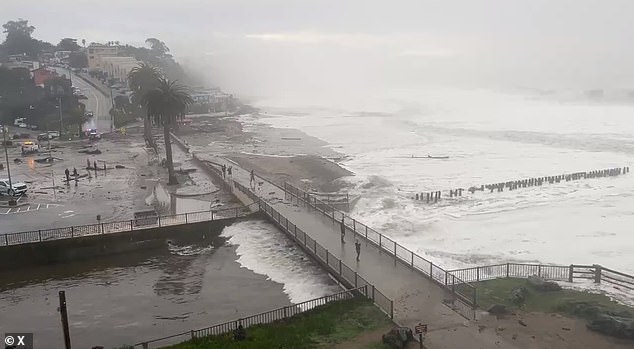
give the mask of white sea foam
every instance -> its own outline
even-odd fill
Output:
[[[634,176],[630,174],[620,177],[583,180],[501,193],[478,193],[432,205],[412,200],[415,193],[451,189],[518,179],[629,165],[634,161],[634,124],[631,120],[634,107],[625,105],[567,104],[488,91],[435,90],[431,91],[398,91],[381,106],[377,98],[366,105],[337,106],[341,109],[294,106],[288,109],[290,117],[284,117],[284,103],[264,100],[259,107],[267,111],[267,105],[274,105],[275,116],[268,114],[260,121],[276,127],[295,128],[329,143],[331,148],[348,155],[342,165],[356,174],[348,179],[355,193],[362,195],[352,214],[360,220],[446,267],[453,268],[511,260],[550,263],[600,264],[629,273],[634,273],[634,242],[628,228],[634,225],[634,215],[629,211],[634,205]],[[395,108],[395,99],[400,100],[411,108]],[[451,157],[446,160],[426,159],[427,155]]]
[[[229,243],[237,246],[238,261],[242,266],[260,274],[265,275],[272,280],[282,284],[284,291],[293,303],[299,303],[311,299],[339,292],[340,288],[312,260],[281,232],[272,225],[264,221],[245,221],[236,223],[225,228],[222,233],[223,237],[229,238]]]

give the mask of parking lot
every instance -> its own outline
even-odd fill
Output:
[[[96,142],[85,140],[67,141],[56,139],[52,140],[50,153],[46,148],[48,141],[40,141],[40,150],[31,154],[22,154],[21,148],[22,142],[30,141],[38,143],[37,136],[39,132],[9,127],[9,135],[16,133],[29,133],[32,137],[16,140],[8,149],[9,164],[13,183],[25,183],[28,188],[27,195],[18,198],[18,206],[12,207],[8,206],[9,195],[0,195],[0,233],[6,233],[64,226],[96,223],[97,214],[101,216],[102,221],[108,221],[129,219],[136,207],[146,207],[145,202],[146,190],[140,190],[144,185],[139,184],[139,170],[144,171],[143,180],[154,178],[153,170],[148,164],[149,157],[142,144],[134,134],[126,136],[114,134]],[[4,167],[0,172],[0,177],[5,180],[8,176],[4,150],[0,148]],[[72,174],[75,168],[79,177],[66,182],[65,169]],[[54,161],[43,161],[50,156]],[[92,168],[87,169],[89,161]],[[98,170],[93,169],[96,162]]]

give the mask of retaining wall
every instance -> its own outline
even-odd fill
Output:
[[[172,226],[158,227],[125,232],[86,236],[69,239],[62,239],[15,245],[3,247],[0,254],[0,270],[12,270],[37,266],[75,261],[97,257],[132,252],[142,250],[158,249],[167,248],[167,240],[177,243],[189,243],[204,240],[219,235],[225,227],[232,224],[237,218],[192,223]]]

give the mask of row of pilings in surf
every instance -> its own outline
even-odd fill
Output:
[[[482,184],[479,186],[472,186],[467,189],[463,188],[452,189],[447,191],[435,191],[416,193],[414,199],[418,201],[423,201],[426,203],[436,203],[444,197],[454,198],[463,196],[463,192],[467,191],[472,194],[478,191],[498,192],[510,191],[549,184],[587,179],[609,177],[613,177],[626,174],[630,171],[629,167],[615,168],[578,172],[552,176],[536,177],[518,180],[496,183]]]

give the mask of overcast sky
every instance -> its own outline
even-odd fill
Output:
[[[634,86],[634,1],[630,0],[426,0],[404,1],[341,0],[333,1],[303,0],[42,0],[26,2],[4,0],[0,14],[1,22],[22,17],[38,28],[34,36],[54,43],[67,36],[94,41],[118,41],[140,44],[148,37],[156,37],[166,42],[178,59],[203,70],[201,74],[219,84],[246,94],[265,94],[269,91],[318,91],[332,85],[351,89],[377,85],[408,87],[428,84],[549,88],[554,87],[605,88]]]

